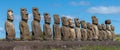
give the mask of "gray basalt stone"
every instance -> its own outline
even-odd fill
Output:
[[[40,18],[41,20],[40,14],[38,8],[34,8],[32,9],[34,20],[33,18],[32,25],[32,39],[35,40],[43,40],[42,36],[43,38],[43,36],[40,24]]]
[[[7,21],[5,23],[6,37],[6,39],[9,40],[14,40],[15,38],[15,30],[13,22],[14,18],[13,16],[13,12],[10,8],[7,13]]]

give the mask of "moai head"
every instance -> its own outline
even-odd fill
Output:
[[[40,14],[38,8],[35,8],[35,6],[32,10],[34,18],[34,20],[36,20],[40,22]]]
[[[86,29],[87,26],[86,25],[85,21],[83,19],[81,22],[81,27]]]
[[[13,13],[13,12],[10,8],[7,12],[7,20],[13,21],[14,20]]]
[[[96,16],[92,16],[92,24],[98,25],[98,18],[97,20]]]
[[[55,14],[54,15],[54,23],[59,24],[60,24],[60,20],[59,15]]]
[[[111,20],[105,20],[105,24],[111,24]]]
[[[102,28],[102,30],[106,30],[106,26],[103,24],[101,24]]]
[[[114,31],[114,26],[111,25],[111,30]]]
[[[24,8],[21,8],[21,12],[22,20],[27,21],[28,19],[28,13],[25,11],[28,11]]]
[[[102,26],[100,25],[98,25],[98,29],[101,30],[102,30]]]
[[[51,19],[48,13],[44,13],[44,19],[46,24],[50,24],[51,20]]]
[[[90,29],[92,29],[92,25],[88,22],[87,24],[87,28]]]
[[[62,21],[62,25],[67,26],[68,26],[68,22],[66,17],[62,17],[61,19]]]
[[[74,23],[72,19],[68,19],[68,21],[69,27],[74,28]]]
[[[80,27],[80,22],[78,18],[76,18],[74,19],[76,27]]]

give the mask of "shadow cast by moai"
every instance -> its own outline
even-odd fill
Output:
[[[20,34],[20,40],[29,40],[27,41],[32,40],[40,40],[38,41],[47,40],[52,40],[61,41],[59,40],[68,41],[104,41],[109,40],[113,41],[115,35],[113,34],[115,34],[114,31],[114,27],[115,26],[111,25],[111,20],[105,20],[105,24],[98,24],[98,18],[97,20],[96,16],[92,16],[92,24],[88,22],[87,24],[84,20],[80,21],[78,18],[72,19],[68,18],[64,16],[60,18],[59,19],[59,15],[57,14],[52,15],[54,16],[54,19],[53,30],[50,26],[51,22],[51,18],[49,14],[50,13],[44,13],[44,21],[43,32],[40,24],[41,17],[39,11],[39,9],[35,7],[32,10],[33,14],[33,18],[34,16],[32,23],[31,21],[32,25],[32,35],[30,35],[30,30],[28,24],[27,25],[28,19],[28,14],[26,8],[21,8],[21,18],[22,18],[19,24]],[[15,31],[13,22],[14,20],[13,12],[10,8],[7,12],[7,19],[5,23],[6,36],[6,40],[13,40],[17,39],[15,37],[16,32],[15,34]],[[61,23],[59,22],[62,22],[62,24],[61,28],[60,25]]]

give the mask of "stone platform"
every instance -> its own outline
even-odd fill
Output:
[[[120,42],[112,41],[0,41],[0,50],[41,50],[45,48],[69,48],[76,47],[89,46],[120,46]]]

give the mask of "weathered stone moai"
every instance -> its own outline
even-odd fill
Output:
[[[32,39],[35,40],[43,40],[42,36],[42,32],[40,24],[40,18],[41,20],[40,14],[38,8],[34,8],[32,9],[34,20],[33,18],[32,25]]]
[[[43,35],[44,33],[44,40],[52,40],[52,30],[50,26],[51,20],[51,19],[48,13],[44,13],[44,22],[45,20],[44,26],[44,30],[43,28],[44,32]]]
[[[7,21],[5,23],[6,37],[6,39],[9,40],[14,40],[15,38],[15,31],[13,22],[14,18],[13,15],[13,11],[9,9],[7,13]]]
[[[21,12],[22,20],[20,22],[19,26],[21,38],[21,40],[31,40],[29,27],[27,23],[28,19],[28,13],[25,11],[28,11],[24,8],[21,8]]]
[[[74,41],[72,40],[76,40],[76,36],[74,27],[74,23],[72,19],[68,19],[69,30],[70,38],[69,36],[70,40]]]
[[[92,29],[94,36],[93,34],[94,40],[98,40],[99,32],[97,24],[98,26],[98,19],[94,16],[92,16]]]
[[[87,28],[86,30],[87,26],[84,20],[82,20],[81,23],[81,30],[82,40],[86,41],[87,39]]]
[[[114,26],[111,25],[111,30],[112,36],[112,40],[114,40],[115,35],[114,28],[115,30]]]
[[[75,30],[76,36],[76,40],[81,41],[82,37],[81,36],[80,23],[79,19],[77,18],[74,19],[75,23],[75,27],[76,25]]]
[[[62,22],[61,32],[62,40],[69,40],[70,33],[69,32],[68,26],[68,22],[66,17],[63,17],[61,18]]]
[[[110,20],[106,20],[105,22],[106,26],[106,30],[108,35],[108,39],[111,40],[112,40],[112,34],[111,30],[112,32],[111,25],[111,21]]]
[[[92,39],[93,41],[93,34],[92,30],[92,26],[88,21],[87,26],[87,39],[91,41]]]
[[[107,40],[107,36],[106,27],[104,24],[101,24],[102,28],[103,38],[103,40]]]
[[[100,25],[98,25],[99,33],[98,39],[101,41],[103,40],[104,35],[102,30],[102,26]]]
[[[59,24],[60,26],[60,20],[59,15],[55,14],[54,17],[54,22],[53,29],[53,33],[54,37],[53,35],[54,40],[61,40],[61,30]]]

